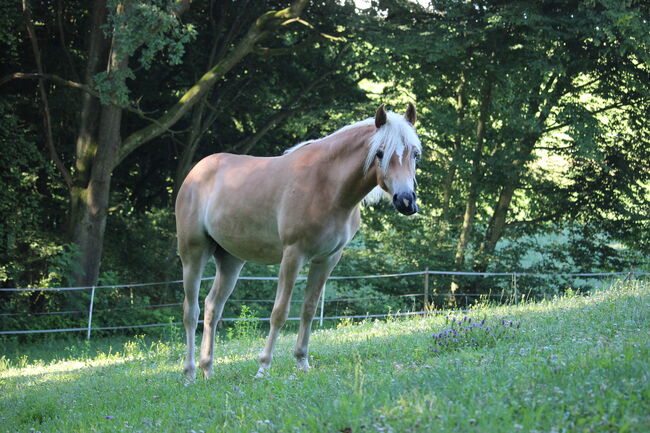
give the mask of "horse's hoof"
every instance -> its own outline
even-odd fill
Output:
[[[260,367],[254,377],[257,378],[268,378],[269,376],[269,367]]]
[[[211,362],[200,362],[199,365],[201,369],[203,374],[203,378],[207,380],[211,378],[213,374],[213,366]]]
[[[194,381],[196,377],[196,367],[192,366],[185,366],[184,369],[184,375],[186,380],[189,381]]]
[[[298,370],[305,372],[309,372],[311,368],[307,359],[308,358],[304,358],[302,359],[297,361],[297,365],[296,366]]]

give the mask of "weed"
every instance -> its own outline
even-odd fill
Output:
[[[470,347],[474,348],[494,346],[499,340],[513,338],[518,332],[520,327],[520,323],[509,320],[503,318],[487,322],[485,316],[480,320],[467,316],[460,317],[458,316],[449,315],[445,318],[448,329],[441,332],[432,334],[434,341],[432,347],[433,353],[439,353],[450,350],[456,350],[461,348]]]
[[[256,311],[253,310],[246,305],[242,305],[239,320],[235,322],[233,327],[228,329],[227,336],[228,340],[232,340],[233,338],[242,339],[248,339],[255,338],[259,335],[260,321]]]
[[[4,371],[9,369],[11,365],[11,361],[3,355],[3,356],[0,357],[0,372]]]

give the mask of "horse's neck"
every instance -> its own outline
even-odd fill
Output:
[[[340,137],[335,137],[331,144],[332,159],[329,165],[328,182],[330,186],[335,188],[338,202],[343,206],[353,208],[377,185],[376,176],[376,165],[372,164],[369,170],[364,173],[364,166],[369,146],[368,142],[374,131],[374,125],[370,127],[364,126],[342,132]]]

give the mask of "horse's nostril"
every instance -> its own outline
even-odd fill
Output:
[[[393,201],[397,201],[397,194],[394,194],[393,197]]]

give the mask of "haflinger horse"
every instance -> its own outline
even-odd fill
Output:
[[[301,143],[277,157],[256,157],[223,153],[211,155],[199,161],[186,177],[179,191],[175,205],[179,253],[182,261],[184,290],[184,323],[187,340],[187,355],[183,370],[188,380],[195,377],[195,335],[199,314],[199,292],[201,275],[208,259],[213,255],[217,268],[215,280],[205,300],[204,325],[199,363],[205,378],[211,377],[213,370],[215,328],[245,262],[280,265],[276,297],[270,319],[270,332],[259,358],[258,376],[267,375],[278,333],[287,319],[292,292],[298,273],[305,264],[310,264],[294,355],[299,369],[309,371],[308,347],[313,317],[324,285],[341,256],[343,249],[360,227],[360,202],[365,199],[376,200],[388,192],[396,209],[402,214],[411,215],[417,212],[415,185],[416,163],[423,149],[414,128],[417,112],[410,102],[403,116],[378,107],[375,117],[346,126],[326,137]]]

